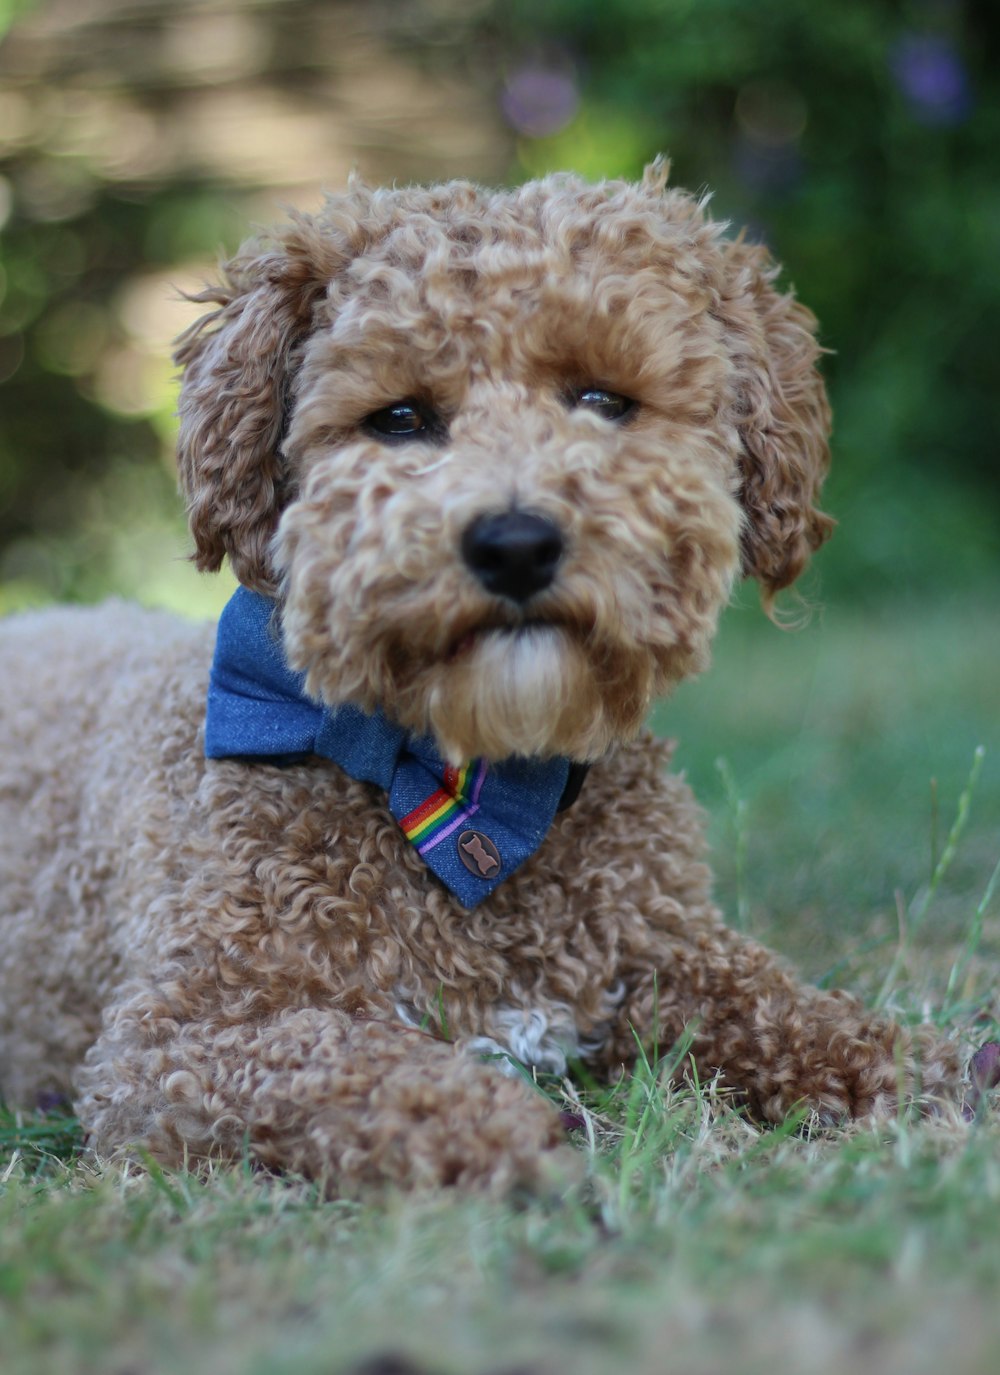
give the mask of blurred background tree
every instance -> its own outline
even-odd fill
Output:
[[[526,54],[504,88],[505,109],[521,127],[518,158],[528,173],[566,164],[596,175],[637,171],[653,150],[669,149],[680,184],[713,188],[715,211],[770,243],[803,298],[819,315],[835,412],[835,462],[827,504],[845,520],[825,564],[827,576],[852,582],[852,593],[883,593],[902,583],[924,592],[994,571],[1000,546],[1000,470],[998,466],[1000,278],[994,263],[1000,246],[1000,9],[990,0],[839,0],[834,6],[789,0],[757,5],[725,0],[508,0],[496,32],[507,50]],[[565,86],[578,94],[572,112],[543,95]]]
[[[371,181],[468,177],[510,182],[557,167],[596,176],[634,175],[656,151],[670,152],[679,184],[714,188],[714,212],[767,240],[821,321],[836,415],[835,464],[827,503],[843,524],[822,564],[825,587],[849,587],[852,597],[956,588],[991,577],[1000,551],[997,406],[1000,219],[1000,15],[991,0],[770,0],[404,0],[0,0],[0,433],[0,608],[55,598],[92,599],[112,590],[201,613],[226,594],[186,568],[172,470],[174,387],[168,341],[194,314],[178,295],[207,276],[220,249],[233,249],[252,223],[280,219],[284,205],[313,206],[355,166]]]
[[[425,0],[37,0],[0,4],[0,204],[0,609],[54,598],[91,600],[112,590],[200,614],[220,604],[226,589],[187,568],[173,474],[175,381],[169,358],[171,338],[198,313],[180,297],[210,275],[220,251],[233,250],[254,224],[282,219],[287,206],[316,207],[324,186],[336,188],[356,165],[370,179],[442,179],[466,173],[501,180],[510,170],[511,152],[491,85],[468,47],[474,5]]]

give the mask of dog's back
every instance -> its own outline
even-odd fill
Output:
[[[191,746],[199,725],[213,631],[124,604],[88,609],[53,609],[10,618],[0,623],[0,1097],[27,1104],[41,1091],[67,1091],[70,1072],[100,1029],[100,1010],[115,975],[117,942],[108,922],[113,914],[126,925],[136,818],[149,799],[158,792],[167,797],[172,754],[198,758]],[[172,753],[165,732],[177,737]],[[162,711],[165,696],[171,699],[171,712]]]

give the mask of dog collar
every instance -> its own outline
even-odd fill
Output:
[[[542,760],[515,757],[493,764],[477,758],[457,768],[444,764],[430,737],[411,735],[393,724],[380,712],[370,715],[348,704],[332,709],[306,696],[303,675],[291,671],[284,660],[274,601],[241,586],[227,604],[220,620],[207,698],[205,756],[290,765],[317,754],[333,761],[353,778],[373,783],[385,790],[390,811],[425,863],[468,909],[477,905],[539,848],[557,812],[572,804],[579,792],[587,768],[560,757]]]

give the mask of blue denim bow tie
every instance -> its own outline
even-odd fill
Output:
[[[387,792],[389,809],[426,864],[466,907],[474,907],[539,848],[557,811],[571,803],[582,780],[583,768],[562,757],[543,760],[513,757],[496,764],[476,759],[458,769],[444,764],[430,737],[410,735],[378,712],[371,716],[350,705],[329,708],[305,695],[303,674],[291,672],[284,660],[275,601],[240,587],[224,609],[219,626],[207,700],[205,751],[207,758],[290,764],[317,754],[333,761],[353,778],[374,783]]]

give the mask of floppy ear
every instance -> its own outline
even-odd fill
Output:
[[[302,214],[268,241],[250,241],[222,270],[222,283],[189,298],[216,306],[177,340],[175,360],[183,369],[179,409],[178,467],[200,570],[216,571],[228,554],[234,575],[246,586],[270,595],[276,590],[268,549],[278,517],[290,494],[280,450],[291,375],[297,351],[312,327],[314,308],[331,279],[350,255],[318,221]]]
[[[772,285],[779,272],[764,247],[739,240],[720,243],[725,265],[719,312],[725,324],[738,379],[734,418],[743,442],[741,497],[747,519],[743,540],[743,572],[758,579],[765,607],[770,609],[775,593],[794,582],[812,554],[830,534],[835,522],[816,507],[819,491],[829,465],[830,413],[824,385],[816,366],[821,351],[815,339],[816,318],[790,294],[780,294]]]

